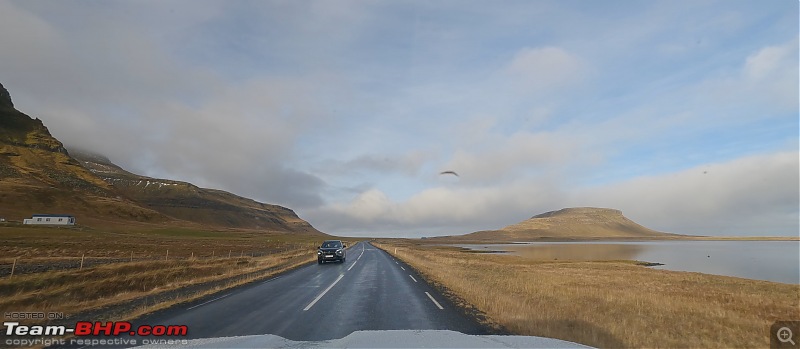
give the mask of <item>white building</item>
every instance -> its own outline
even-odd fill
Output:
[[[29,219],[24,219],[23,224],[55,225],[75,225],[75,217],[70,215],[56,214],[35,214]]]

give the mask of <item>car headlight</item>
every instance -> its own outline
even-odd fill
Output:
[[[336,254],[341,255],[342,254],[342,250],[340,250],[342,249],[338,250],[337,249]]]
[[[318,255],[321,255],[322,253],[321,249],[320,251],[319,249],[317,252]]]

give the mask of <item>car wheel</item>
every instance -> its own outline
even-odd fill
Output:
[[[322,264],[323,263],[321,259],[318,259],[318,264]]]

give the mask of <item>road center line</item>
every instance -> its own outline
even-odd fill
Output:
[[[408,276],[416,283],[418,281],[411,275]]]
[[[346,270],[349,271],[355,266],[358,261],[358,258],[357,260],[353,262],[349,268]]]
[[[342,273],[330,286],[321,293],[309,304],[302,311],[306,311],[310,309],[317,302],[333,287],[342,279],[344,275]]]
[[[207,304],[221,299],[226,297],[230,295],[230,293],[217,298],[216,298],[200,304],[188,308],[185,310],[190,310],[201,306]]]
[[[443,307],[427,292],[425,292],[425,293],[436,306],[441,310],[443,310]]]
[[[401,266],[400,268],[405,271],[404,267]]]

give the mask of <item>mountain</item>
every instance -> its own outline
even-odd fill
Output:
[[[112,224],[130,222],[153,224],[190,225],[243,228],[299,233],[322,234],[300,218],[292,210],[280,206],[261,203],[218,190],[200,188],[189,183],[145,177],[133,174],[113,164],[107,158],[84,152],[76,152],[81,161],[72,156],[62,143],[52,136],[41,120],[32,118],[14,108],[9,92],[0,83],[0,217],[17,220],[39,213],[62,213],[75,215],[82,224]]]
[[[565,208],[536,215],[527,220],[492,231],[481,231],[458,237],[466,240],[509,241],[559,240],[563,239],[568,240],[615,238],[622,239],[659,239],[680,237],[681,235],[659,232],[640,225],[625,217],[620,210],[604,208],[582,207],[578,208]]]
[[[162,222],[170,219],[155,211],[138,206],[130,200],[117,196],[111,186],[81,166],[79,162],[72,158],[62,144],[51,135],[41,120],[32,118],[14,108],[9,92],[0,83],[0,216],[9,219],[21,219],[35,213],[70,213],[87,217],[102,217],[106,219],[129,219],[147,222]]]
[[[69,153],[88,170],[114,188],[116,192],[132,199],[143,206],[171,217],[189,221],[220,226],[258,229],[267,228],[272,230],[289,231],[308,233],[320,233],[307,222],[301,219],[290,209],[276,205],[265,204],[220,190],[201,188],[190,183],[165,179],[161,179],[137,175],[127,171],[112,162],[104,156],[81,150],[73,150]]]

